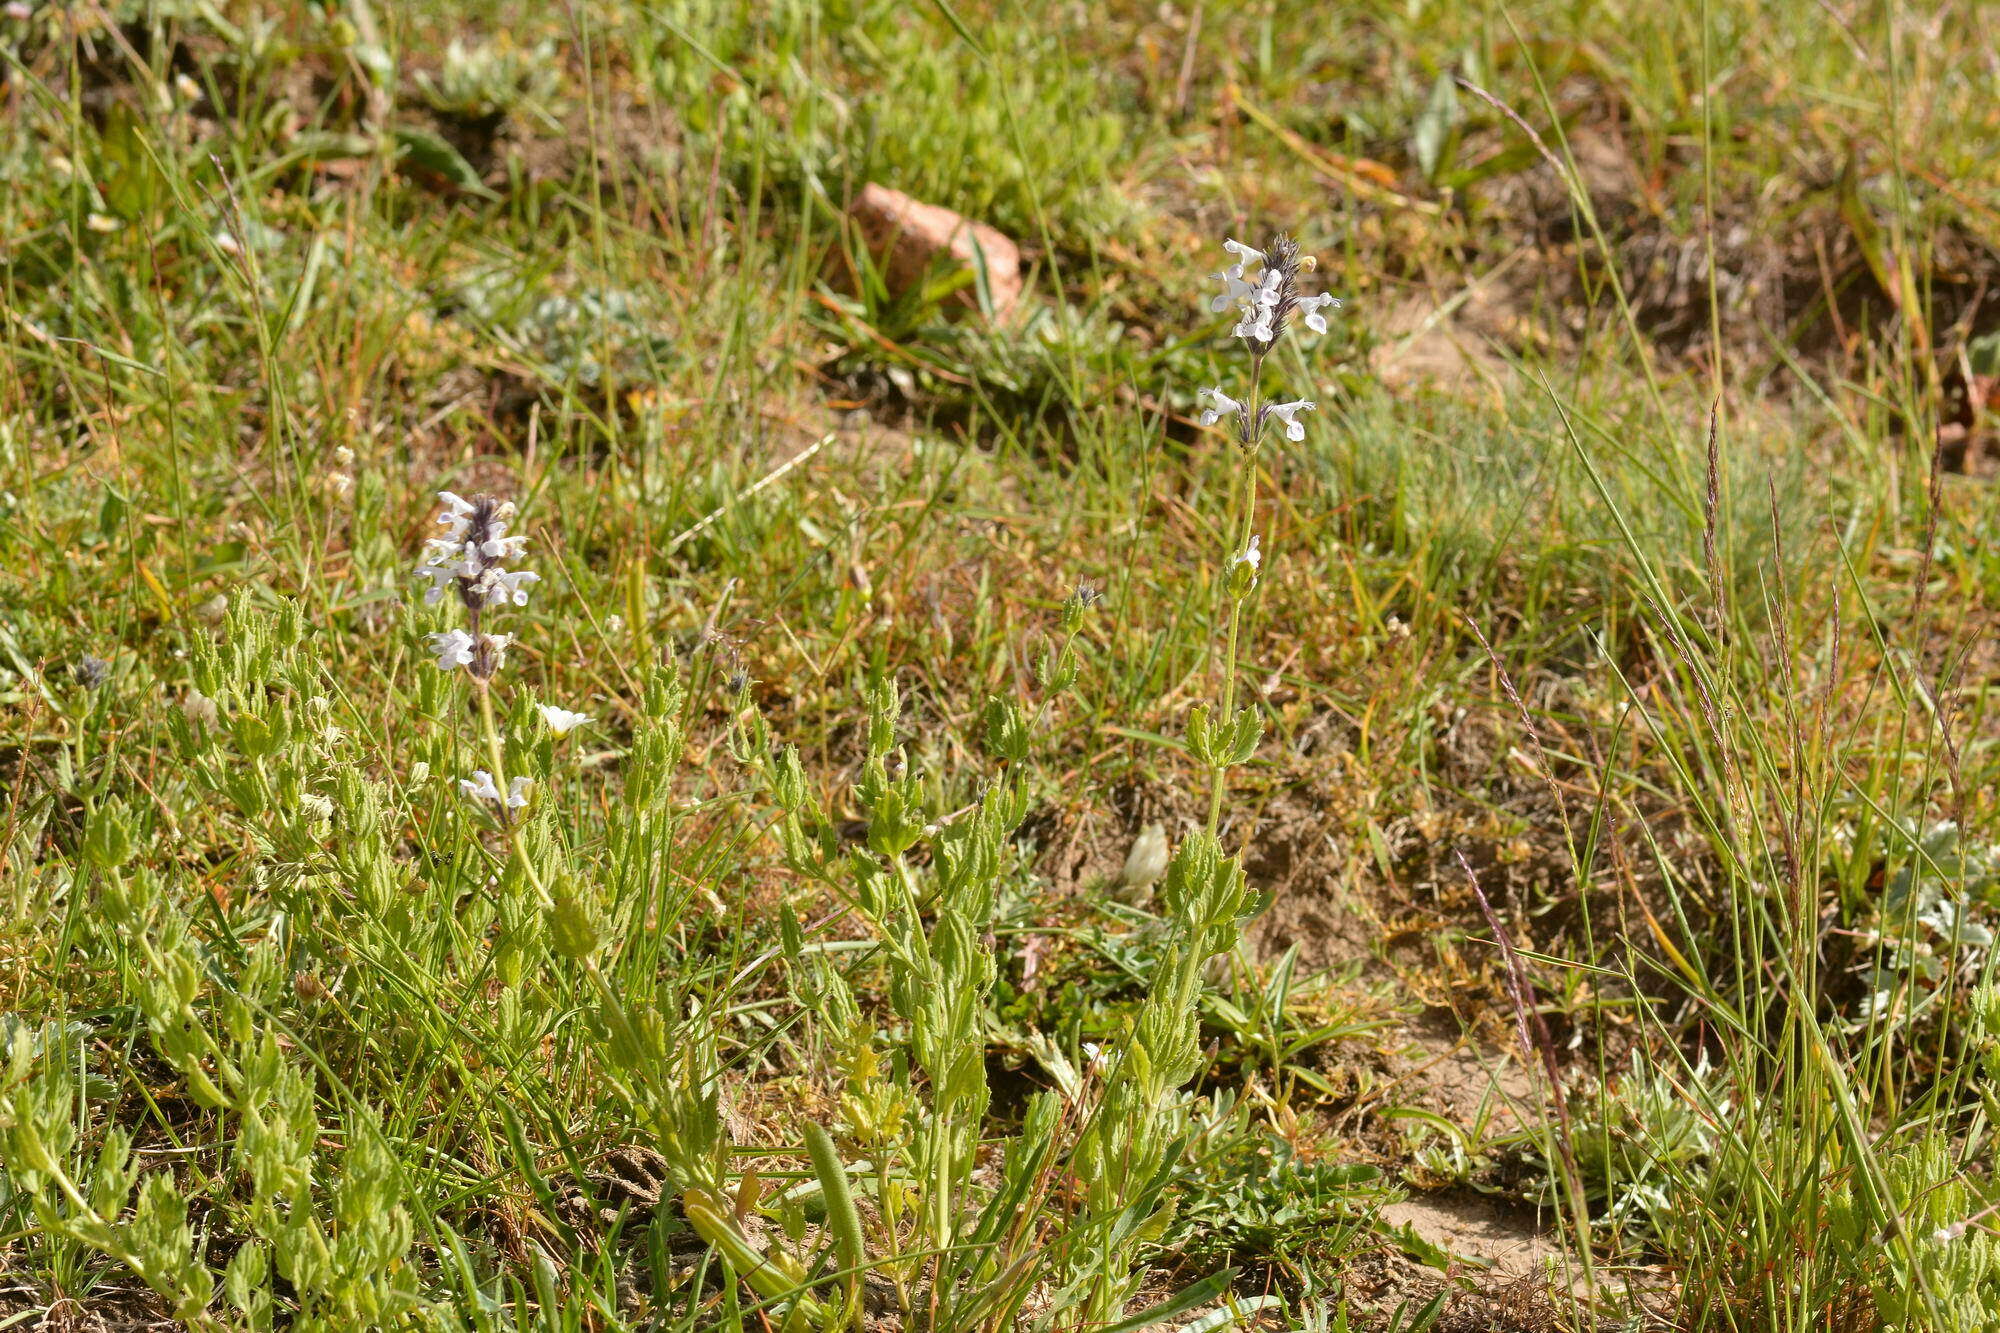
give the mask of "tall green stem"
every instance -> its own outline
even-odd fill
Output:
[[[1238,445],[1237,474],[1231,489],[1231,509],[1228,540],[1232,543],[1226,552],[1221,585],[1230,604],[1223,667],[1223,690],[1220,719],[1225,725],[1234,717],[1236,693],[1238,648],[1243,606],[1248,594],[1238,597],[1233,588],[1234,560],[1247,549],[1254,526],[1257,479],[1258,414],[1262,356],[1253,358],[1250,389],[1243,417],[1243,436]],[[1211,837],[1218,834],[1227,778],[1227,765],[1217,764],[1211,769],[1209,810],[1205,828]]]

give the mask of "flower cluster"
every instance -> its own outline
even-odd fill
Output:
[[[1221,314],[1235,304],[1240,316],[1232,334],[1245,340],[1254,356],[1265,356],[1283,335],[1290,317],[1296,313],[1311,331],[1322,334],[1328,331],[1323,308],[1340,306],[1341,302],[1330,294],[1304,295],[1297,290],[1298,276],[1316,266],[1312,257],[1301,255],[1295,242],[1281,233],[1262,252],[1229,238],[1223,246],[1238,262],[1211,276],[1224,284],[1224,291],[1211,300],[1211,311]]]
[[[515,512],[513,504],[482,495],[469,501],[449,491],[438,493],[446,508],[436,521],[447,529],[445,535],[427,540],[425,558],[415,572],[432,580],[425,594],[426,604],[435,604],[453,587],[469,611],[510,601],[517,606],[527,605],[526,585],[540,580],[533,571],[507,571],[500,562],[523,555],[528,538],[505,531]]]
[[[1198,398],[1208,403],[1200,415],[1201,425],[1212,426],[1225,417],[1234,416],[1239,419],[1238,430],[1240,438],[1247,445],[1260,439],[1265,421],[1275,417],[1283,422],[1287,439],[1295,442],[1302,441],[1305,435],[1304,426],[1296,417],[1299,412],[1316,410],[1316,403],[1310,400],[1298,400],[1282,403],[1265,404],[1257,409],[1253,417],[1248,404],[1230,397],[1219,388],[1209,388],[1198,391]]]
[[[437,519],[447,532],[426,542],[425,555],[415,572],[431,582],[425,594],[426,604],[435,604],[454,591],[468,613],[470,629],[454,629],[430,635],[427,643],[441,670],[465,667],[477,681],[489,680],[500,665],[512,636],[480,632],[482,610],[500,604],[526,605],[528,585],[540,581],[534,571],[506,569],[502,562],[522,556],[528,538],[507,533],[507,526],[515,512],[513,504],[482,495],[469,501],[449,491],[438,494],[446,509]]]
[[[533,784],[531,779],[521,776],[513,778],[504,796],[497,786],[491,773],[483,769],[476,769],[471,779],[460,779],[459,786],[469,799],[480,800],[503,806],[509,810],[520,809],[528,803],[528,793]]]
[[[1237,261],[1213,276],[1225,289],[1211,301],[1211,310],[1219,314],[1234,305],[1240,315],[1232,333],[1245,341],[1258,367],[1281,338],[1295,315],[1314,334],[1328,331],[1324,310],[1341,304],[1332,294],[1305,295],[1298,290],[1299,276],[1317,266],[1311,256],[1302,256],[1295,242],[1281,233],[1261,251],[1229,238],[1223,246]],[[1273,418],[1282,422],[1287,440],[1302,441],[1306,435],[1298,413],[1316,410],[1316,403],[1304,399],[1258,405],[1254,391],[1248,403],[1231,397],[1219,388],[1202,389],[1198,396],[1204,405],[1199,420],[1206,427],[1233,416],[1238,441],[1247,451],[1260,443],[1267,422]]]

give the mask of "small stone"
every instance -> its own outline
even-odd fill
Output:
[[[986,285],[995,321],[1004,321],[1017,304],[1023,291],[1020,250],[1016,243],[995,228],[971,220],[947,208],[921,202],[888,187],[869,182],[849,209],[891,292],[898,295],[922,282],[939,252],[947,252],[962,265],[978,272],[983,261]],[[949,300],[963,308],[979,309],[976,283],[956,291]]]
[[[1143,901],[1147,890],[1165,874],[1170,860],[1170,848],[1163,824],[1155,822],[1147,825],[1142,829],[1129,850],[1120,877],[1119,884],[1125,901]]]

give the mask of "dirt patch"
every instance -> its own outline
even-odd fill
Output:
[[[1383,1209],[1380,1215],[1386,1225],[1398,1231],[1406,1227],[1421,1240],[1481,1269],[1487,1277],[1502,1284],[1544,1272],[1561,1257],[1561,1246],[1546,1225],[1548,1219],[1489,1196],[1467,1191],[1416,1196]]]

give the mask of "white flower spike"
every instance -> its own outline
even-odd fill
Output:
[[[1291,325],[1293,315],[1310,331],[1323,334],[1328,330],[1324,310],[1339,305],[1338,299],[1326,294],[1304,295],[1298,289],[1298,276],[1317,267],[1312,257],[1302,255],[1292,239],[1280,235],[1261,251],[1232,239],[1224,240],[1224,249],[1237,261],[1211,277],[1223,284],[1224,291],[1210,300],[1210,310],[1221,314],[1233,305],[1240,312],[1232,333],[1245,340],[1254,356],[1267,355]]]
[[[489,682],[501,663],[512,636],[482,633],[482,612],[500,604],[527,605],[528,587],[541,579],[534,571],[505,569],[501,562],[524,555],[528,538],[506,532],[515,511],[512,504],[482,495],[469,500],[451,491],[437,493],[442,509],[436,521],[446,531],[425,541],[425,555],[413,572],[431,582],[423,598],[428,605],[442,601],[447,591],[454,592],[466,612],[468,627],[430,635],[429,646],[442,670],[465,666],[476,681]]]
[[[572,730],[595,721],[592,715],[565,709],[555,705],[539,704],[538,710],[551,733],[558,737],[567,736]]]

